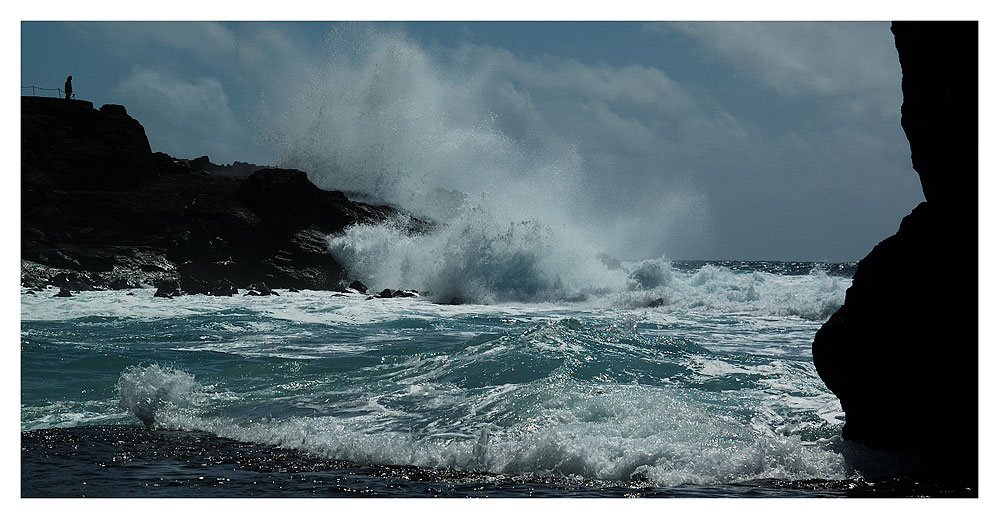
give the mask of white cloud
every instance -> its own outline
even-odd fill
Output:
[[[306,170],[324,187],[372,192],[396,204],[432,213],[434,207],[420,207],[420,199],[440,186],[503,201],[512,218],[537,217],[557,224],[586,222],[590,237],[613,249],[644,242],[644,250],[657,256],[693,228],[700,235],[710,233],[710,207],[707,196],[689,178],[717,165],[717,153],[747,148],[740,142],[748,132],[728,114],[704,109],[693,96],[659,69],[634,65],[592,65],[558,57],[521,58],[502,48],[467,44],[451,49],[427,49],[400,33],[363,30],[330,49],[327,63],[304,75],[310,77],[287,97],[273,99],[268,123],[282,153],[281,164]],[[621,221],[637,214],[662,219],[666,210],[670,224],[630,228],[630,236],[619,232]],[[670,196],[647,196],[649,188],[670,191]]]
[[[763,88],[747,97],[762,100],[772,91],[774,114],[725,105],[728,99],[712,99],[701,78],[644,65],[589,63],[553,56],[525,56],[485,44],[424,46],[401,31],[377,26],[348,24],[334,28],[322,47],[303,43],[290,26],[263,24],[144,24],[116,36],[124,52],[143,55],[140,66],[119,86],[130,112],[145,125],[155,148],[182,157],[197,154],[251,161],[250,131],[256,131],[280,165],[304,169],[320,186],[372,193],[407,208],[431,212],[434,188],[456,189],[503,203],[511,218],[540,218],[582,228],[613,253],[679,257],[759,255],[808,258],[857,242],[843,237],[858,230],[883,238],[897,223],[891,216],[869,224],[862,210],[847,209],[867,193],[888,193],[908,167],[906,146],[898,124],[898,72],[887,24],[735,24],[649,25],[654,30],[681,31],[692,38],[719,63],[729,64]],[[824,116],[807,120],[786,108],[796,103]],[[897,204],[901,215],[912,205],[896,196],[879,205]],[[773,241],[777,227],[796,237]],[[788,222],[792,208],[805,209],[801,217]],[[156,148],[156,139],[174,146]]]
[[[218,151],[231,152],[228,148],[234,137],[245,137],[245,132],[229,105],[229,100],[220,81],[215,78],[197,78],[191,82],[160,71],[138,67],[116,87],[135,117],[147,126],[147,132],[154,150],[177,154],[179,150],[202,150],[195,154],[211,154]],[[169,143],[166,149],[161,149],[154,144],[158,141]]]
[[[234,60],[236,37],[234,33],[221,24],[213,22],[78,22],[71,25],[76,29],[91,38],[110,42],[109,50],[120,55],[131,56],[152,51],[159,53],[165,49],[173,51],[179,50],[198,56],[212,63],[225,63]]]
[[[811,94],[826,95],[864,95],[886,91],[900,92],[899,65],[887,23],[787,22],[729,22],[725,23],[672,23],[649,26],[655,30],[678,30],[692,37],[707,49],[739,70],[785,95],[796,96]]]
[[[112,52],[123,56],[128,61],[147,67],[154,63],[161,67],[199,66],[212,71],[215,76],[229,75],[233,81],[260,84],[272,81],[293,80],[294,73],[305,67],[306,52],[297,44],[294,32],[282,30],[281,26],[248,22],[228,24],[216,22],[89,22],[72,24],[74,28],[94,39],[107,41]]]

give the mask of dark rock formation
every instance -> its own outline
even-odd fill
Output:
[[[143,128],[121,106],[107,105],[96,111],[89,102],[36,97],[22,97],[22,213],[21,217],[22,285],[41,288],[51,284],[81,290],[154,286],[165,278],[178,281],[184,293],[235,294],[235,287],[261,281],[272,287],[330,290],[346,276],[342,267],[327,250],[326,237],[354,223],[375,221],[400,214],[392,208],[350,201],[342,192],[320,190],[302,171],[246,166],[255,170],[244,179],[192,170],[192,163],[200,167],[213,167],[207,157],[190,161],[151,152]],[[415,229],[425,223],[412,220]]]
[[[266,167],[253,164],[237,161],[230,165],[218,165],[211,162],[208,156],[203,156],[187,161],[187,167],[191,173],[202,173],[221,176],[228,176],[240,178],[246,178],[256,171]]]
[[[107,105],[95,111],[91,102],[42,97],[22,97],[21,109],[22,127],[22,188],[52,188],[80,190],[118,190],[133,186],[147,179],[153,172],[153,159],[149,144],[142,126],[128,115],[121,105]]]
[[[261,296],[280,295],[274,291],[265,283],[252,283],[247,287],[248,293],[247,295],[256,295]]]
[[[157,290],[153,297],[163,297],[170,298],[182,295],[181,288],[178,281],[172,279],[163,280],[156,285]]]
[[[977,23],[896,23],[891,24],[902,69],[902,126],[910,142],[913,166],[920,178],[926,200],[903,219],[897,233],[881,242],[859,263],[843,306],[818,330],[812,347],[815,365],[824,382],[840,399],[845,415],[844,438],[873,448],[912,456],[929,475],[973,486],[977,485],[978,430],[977,345]]]
[[[357,280],[353,280],[349,285],[348,288],[356,291],[361,294],[366,294],[368,288],[364,284]]]

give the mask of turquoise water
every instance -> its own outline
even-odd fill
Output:
[[[71,298],[55,298],[56,289],[21,296],[21,431],[69,430],[94,435],[92,427],[131,427],[136,430],[177,431],[352,466],[407,467],[411,470],[510,478],[532,481],[565,478],[585,487],[645,489],[712,488],[763,481],[791,484],[804,481],[848,482],[862,476],[843,455],[842,412],[835,396],[824,387],[811,362],[810,342],[824,319],[840,305],[849,282],[850,265],[665,263],[652,289],[637,287],[570,302],[441,305],[428,298],[380,299],[313,291],[285,292],[273,297],[209,297],[154,298],[152,289],[80,293]],[[662,306],[647,307],[654,298],[663,298]]]

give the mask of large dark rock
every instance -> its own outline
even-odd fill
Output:
[[[189,161],[151,152],[142,126],[117,105],[107,105],[96,111],[89,102],[27,97],[22,98],[22,137],[21,246],[23,283],[33,287],[53,284],[54,276],[74,271],[83,285],[70,287],[75,290],[152,286],[165,279],[177,280],[185,293],[221,294],[252,282],[263,282],[272,287],[329,290],[345,279],[344,269],[328,251],[326,237],[352,224],[399,216],[393,208],[350,201],[342,192],[320,190],[303,171],[260,167],[239,162],[230,167],[214,166],[206,156]],[[427,225],[413,219],[414,229]],[[245,179],[231,175],[238,168]]]
[[[815,365],[824,382],[839,398],[846,415],[843,437],[876,449],[907,455],[932,476],[972,486],[977,486],[978,428],[977,290],[977,23],[896,23],[892,25],[902,70],[902,126],[910,142],[913,166],[920,178],[926,200],[903,219],[897,233],[881,242],[859,263],[843,306],[818,330],[812,347]]]
[[[267,296],[274,295],[280,295],[271,289],[267,284],[262,282],[257,283],[252,283],[246,287],[249,295]]]
[[[163,297],[170,298],[182,295],[180,283],[174,279],[169,279],[167,280],[163,280],[156,285],[157,290],[154,294],[154,297]]]
[[[87,190],[108,189],[115,190],[133,186],[149,178],[152,173],[152,154],[143,127],[119,105],[107,105],[96,111],[90,102],[44,97],[22,97],[21,107],[22,129],[22,186]]]

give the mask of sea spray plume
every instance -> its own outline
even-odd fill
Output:
[[[319,187],[361,193],[421,217],[446,221],[453,219],[454,203],[440,204],[442,193],[478,198],[478,205],[505,223],[536,219],[561,232],[564,227],[601,247],[608,234],[580,233],[581,228],[600,221],[589,218],[593,201],[579,198],[588,185],[582,177],[587,168],[580,145],[556,130],[542,135],[516,130],[509,121],[533,120],[537,117],[512,108],[507,100],[497,107],[493,83],[497,72],[485,64],[464,62],[451,52],[425,48],[402,32],[377,26],[348,24],[331,31],[326,55],[312,68],[301,73],[302,80],[289,86],[290,92],[267,110],[268,139],[279,149],[281,166],[305,170]]]
[[[507,222],[482,207],[469,207],[455,220],[422,234],[408,233],[400,221],[350,226],[340,235],[329,237],[330,251],[352,275],[378,286],[414,286],[431,293],[436,302],[458,302],[491,303],[505,301],[555,301],[580,300],[589,295],[604,293],[623,285],[625,273],[608,269],[597,257],[596,251],[586,242],[576,243],[535,219]]]
[[[477,301],[565,299],[567,293],[585,286],[568,282],[577,275],[562,268],[558,258],[574,256],[573,249],[588,248],[593,238],[585,236],[566,216],[580,161],[572,145],[553,152],[539,152],[505,134],[495,122],[496,116],[483,103],[475,77],[458,77],[466,72],[447,71],[436,58],[404,34],[368,26],[349,25],[331,33],[326,61],[311,72],[281,119],[275,138],[283,141],[282,165],[306,169],[320,186],[362,192],[423,217],[441,221],[445,230],[415,237],[401,232],[397,221],[378,226],[357,226],[331,241],[331,250],[353,275],[371,285],[416,287],[434,292],[441,303],[453,300]]]
[[[514,142],[492,125],[493,115],[483,107],[473,90],[465,87],[469,78],[451,77],[458,73],[445,72],[433,56],[403,33],[376,26],[351,24],[337,27],[328,37],[324,61],[303,72],[303,80],[292,86],[287,104],[278,108],[279,117],[273,117],[270,139],[278,142],[281,165],[307,170],[321,187],[363,192],[410,210],[433,209],[422,202],[425,194],[439,186],[471,192],[496,187],[509,178],[509,172],[520,170],[526,163]]]
[[[119,398],[119,407],[132,413],[150,430],[157,422],[157,413],[169,407],[183,406],[192,403],[196,400],[201,387],[195,380],[193,375],[173,368],[162,367],[155,363],[148,366],[130,366],[123,371],[119,378],[117,386]]]
[[[667,285],[672,279],[670,262],[664,258],[658,260],[652,259],[642,261],[628,276],[629,289],[650,289]]]

